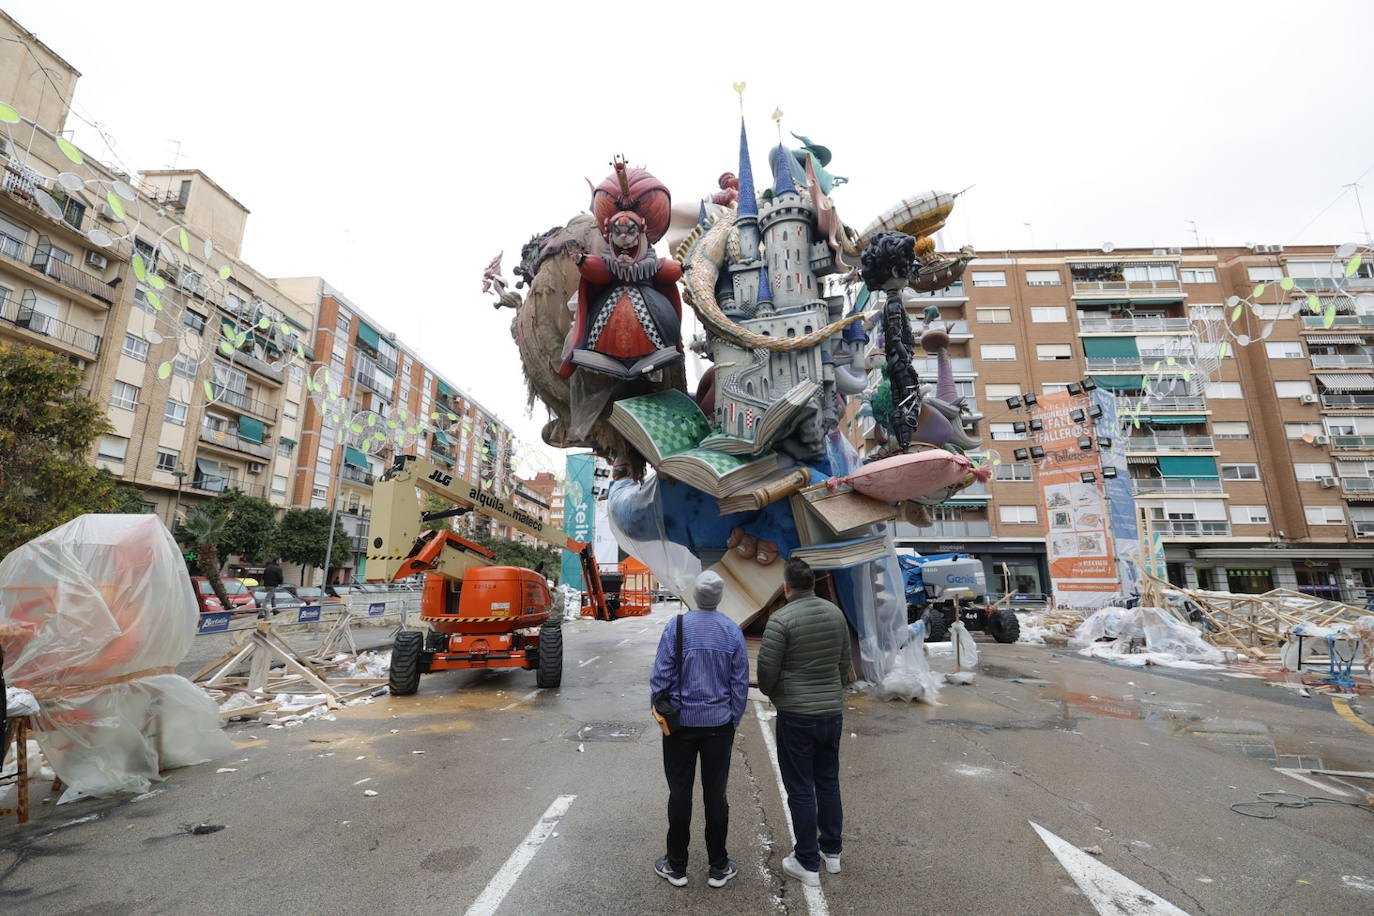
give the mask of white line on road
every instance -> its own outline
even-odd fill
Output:
[[[629,638],[626,638],[617,643],[614,648],[618,648],[624,645],[630,641]]]
[[[636,634],[637,635],[641,634],[649,630],[651,628],[647,626],[637,631]]]
[[[575,799],[576,795],[561,795],[556,798],[521,843],[512,853],[478,898],[466,911],[466,916],[490,916],[495,912],[522,872],[552,833]]]
[[[599,655],[578,663],[578,667],[583,667],[594,662],[601,657]]]
[[[1037,824],[1028,821],[1097,912],[1106,916],[1145,916],[1188,916],[1187,912],[1180,909]]]
[[[1276,771],[1317,788],[1322,791],[1343,796],[1350,796],[1354,793],[1347,792],[1325,783],[1309,778],[1303,774],[1309,771],[1275,767]]]
[[[774,736],[767,726],[762,703],[755,702],[755,711],[776,779],[790,836],[795,845],[796,835],[781,774]],[[821,888],[802,885],[805,900],[811,916],[828,916],[829,912],[827,903]],[[782,879],[785,883],[789,878],[784,874]]]
[[[536,697],[540,691],[536,690],[533,690],[506,706],[501,708],[501,711],[507,711]]]

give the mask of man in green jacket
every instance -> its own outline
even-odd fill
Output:
[[[804,560],[790,559],[784,567],[784,595],[789,603],[769,617],[757,661],[758,685],[778,709],[776,734],[779,763],[796,837],[793,853],[782,860],[783,871],[810,886],[818,886],[822,858],[829,873],[840,872],[842,806],[839,785],[839,751],[842,733],[843,684],[848,680],[851,662],[849,626],[840,608],[814,594],[814,572]]]

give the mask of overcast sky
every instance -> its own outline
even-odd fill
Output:
[[[176,165],[202,169],[251,209],[243,256],[268,276],[321,275],[533,442],[545,415],[525,415],[523,381],[506,309],[496,313],[479,291],[481,269],[502,249],[508,274],[523,241],[578,213],[617,152],[660,176],[679,202],[709,194],[720,171],[735,169],[739,106],[731,84],[742,79],[757,172],[776,133],[769,114],[781,107],[785,126],[832,148],[831,171],[852,179],[834,195],[841,215],[858,229],[902,197],[930,188],[969,191],[954,210],[945,241],[985,252],[1030,246],[1193,245],[1192,219],[1205,244],[1340,242],[1363,238],[1352,183],[1374,165],[1374,122],[1369,113],[1374,4],[1362,2],[947,3],[600,4],[359,2],[6,0],[3,8],[81,71],[75,109],[114,136],[117,161],[139,170]],[[94,130],[72,118],[76,140],[89,152],[112,159]],[[1374,174],[1369,173],[1362,199],[1374,223]]]

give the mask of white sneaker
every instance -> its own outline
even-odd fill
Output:
[[[793,855],[787,855],[782,862],[783,873],[798,879],[806,886],[818,887],[820,883],[819,871],[812,871],[804,868]]]
[[[838,874],[841,870],[841,858],[840,854],[828,854],[822,853],[821,855],[827,872],[833,874]]]

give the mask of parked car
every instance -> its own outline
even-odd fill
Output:
[[[305,603],[297,596],[285,588],[275,589],[275,600],[272,604],[276,610],[293,609],[301,606]],[[270,593],[265,589],[258,589],[251,592],[259,608],[265,608],[269,607],[268,597]]]
[[[243,581],[237,578],[221,578],[224,590],[231,603],[230,613],[256,612],[259,606]],[[201,613],[221,613],[225,610],[207,577],[190,577]]]
[[[358,593],[358,587],[355,585],[333,585],[326,587],[326,593],[330,596],[338,598],[343,598],[349,595]]]
[[[299,586],[294,588],[295,595],[304,604],[316,605],[325,604],[335,604],[339,602],[339,598],[332,593],[332,587],[328,590],[318,586]]]

